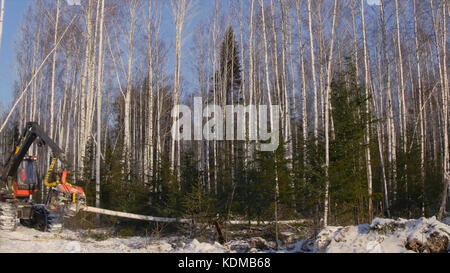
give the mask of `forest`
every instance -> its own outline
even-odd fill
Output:
[[[16,43],[14,96],[12,105],[4,105],[0,112],[0,162],[4,164],[8,154],[12,152],[26,123],[37,121],[65,152],[69,166],[71,183],[85,188],[89,205],[107,209],[164,217],[190,218],[199,221],[281,221],[309,219],[319,226],[368,223],[376,217],[393,218],[446,217],[450,184],[449,131],[449,27],[450,3],[444,0],[215,0],[81,0],[79,5],[62,0],[34,0],[23,17]],[[203,105],[257,105],[280,106],[279,146],[275,152],[259,151],[260,142],[245,134],[245,140],[206,140],[176,141],[171,132],[178,119],[171,109],[180,104],[193,108],[195,96],[203,98]],[[34,145],[32,150],[40,159],[39,171],[44,175],[50,163],[48,150]],[[43,189],[34,199],[43,200]],[[243,123],[248,127],[254,126],[247,118]]]

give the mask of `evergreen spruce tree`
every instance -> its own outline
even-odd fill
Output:
[[[228,27],[228,28],[225,34],[224,40],[222,43],[220,51],[220,57],[219,71],[216,72],[216,90],[220,90],[220,92],[224,95],[226,100],[223,102],[226,104],[230,104],[239,101],[239,96],[238,92],[240,89],[242,79],[241,78],[241,67],[238,47],[232,27]]]

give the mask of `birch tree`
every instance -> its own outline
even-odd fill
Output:
[[[254,104],[255,93],[254,88],[255,83],[254,58],[254,16],[255,4],[255,0],[251,0],[250,18],[249,27],[249,73],[248,71],[249,77],[249,97],[248,104]],[[246,158],[252,156],[254,147],[251,143],[248,150]],[[255,125],[249,122],[249,130],[251,132],[255,131],[256,127],[252,127],[257,125]],[[249,116],[249,121],[251,121],[253,117],[252,116],[252,111],[250,111]]]
[[[363,38],[364,50],[365,82],[365,86],[366,106],[365,105],[366,117],[365,142],[366,164],[367,179],[368,187],[368,193],[369,201],[368,199],[369,215],[369,220],[372,220],[373,216],[373,207],[372,196],[373,192],[372,185],[372,169],[370,149],[370,105],[369,101],[370,93],[370,75],[369,66],[370,68],[369,60],[366,27],[365,13],[364,4],[365,0],[361,0],[361,10]]]
[[[55,96],[55,91],[56,69],[57,55],[58,51],[56,49],[53,53],[52,67],[51,88],[50,105],[50,109],[49,134],[51,138],[54,138],[54,126],[55,118],[54,120],[55,112],[54,114]],[[54,34],[54,44],[57,44],[58,38],[58,27],[59,23],[60,5],[60,0],[57,0],[56,7],[55,27]],[[51,161],[50,160],[50,149],[48,152],[48,158],[47,162]]]
[[[136,14],[139,2],[139,0],[130,0],[128,8],[130,19],[130,24],[127,43],[128,49],[128,67],[126,79],[126,87],[124,113],[124,145],[123,156],[125,163],[124,165],[125,169],[125,173],[129,178],[130,166],[130,156],[132,151],[131,132],[131,98],[133,75],[133,65],[134,43],[134,38],[136,26]]]
[[[418,23],[417,4],[416,0],[413,0],[414,18],[414,25],[415,47],[416,66],[417,72],[418,90],[419,114],[420,134],[419,138],[420,144],[420,165],[421,173],[420,181],[422,185],[422,216],[426,217],[425,216],[425,201],[424,203],[425,195],[425,159],[426,153],[425,148],[425,135],[424,126],[425,122],[424,118],[423,99],[423,90],[421,62],[419,46],[418,27]]]
[[[442,199],[438,216],[440,220],[446,214],[446,209],[450,187],[450,161],[449,150],[448,129],[449,115],[448,111],[449,89],[447,66],[447,17],[446,13],[448,12],[446,9],[448,3],[443,0],[442,7],[442,24],[441,39],[439,42],[443,45],[441,46],[442,62],[443,63],[440,67],[441,83],[443,83],[441,87],[442,104],[443,138],[443,175],[444,187],[442,195]]]
[[[308,137],[308,124],[307,101],[307,92],[306,77],[305,68],[304,49],[304,45],[302,42],[302,33],[301,10],[301,0],[296,0],[296,4],[297,24],[299,40],[299,62],[301,67],[302,95],[302,125],[303,131],[302,129],[303,137],[303,167],[306,168],[307,158],[307,147],[306,145]],[[302,179],[306,180],[306,176],[304,174]]]
[[[282,82],[281,86],[283,91],[282,93],[284,108],[283,114],[284,116],[284,141],[286,148],[285,155],[285,159],[287,163],[288,170],[291,171],[292,169],[292,151],[293,147],[292,142],[291,119],[291,100],[288,91],[288,80],[287,76],[288,56],[288,32],[287,28],[290,26],[289,14],[287,11],[286,5],[281,2],[280,3],[282,26],[282,78],[281,76]],[[295,94],[292,95],[292,100],[295,101]],[[293,183],[291,183],[291,188],[294,189]],[[292,92],[294,92],[294,87],[292,87]]]
[[[103,55],[103,40],[104,16],[105,4],[104,0],[100,0],[101,2],[100,22],[99,41],[98,67],[97,72],[97,130],[96,153],[96,197],[95,204],[98,209],[101,205],[100,203],[101,175],[100,171],[101,167],[101,147],[102,125],[102,77]]]
[[[318,125],[319,121],[318,116],[319,116],[318,109],[318,100],[317,102],[318,93],[316,69],[316,62],[314,42],[313,23],[312,14],[313,16],[312,5],[312,1],[308,0],[308,8],[309,30],[310,43],[311,59],[311,69],[313,84],[313,97],[314,119],[314,137],[316,140],[316,144],[317,146],[318,132]]]
[[[392,88],[392,80],[390,66],[388,62],[387,49],[386,43],[387,39],[385,17],[385,0],[380,0],[380,14],[382,38],[383,63],[385,63],[385,73],[387,76],[387,81],[386,85],[387,93],[387,104],[388,109],[387,118],[388,157],[388,160],[391,172],[389,181],[392,185],[394,189],[394,199],[396,196],[396,183],[397,173],[396,162],[397,160],[396,133],[394,115],[393,101]]]
[[[271,130],[274,129],[273,125],[274,123],[273,108],[270,79],[268,51],[268,43],[266,29],[266,25],[264,4],[264,0],[259,0],[260,5],[261,7],[263,35],[264,46],[265,80],[266,84],[268,101],[270,110],[270,120]],[[274,201],[275,207],[274,205],[275,227],[275,233],[277,248],[278,246],[278,210],[279,188],[279,181],[277,165],[277,160],[275,156],[275,196]]]
[[[359,60],[358,47],[357,34],[356,17],[356,13],[355,6],[357,2],[357,0],[351,0],[351,4],[350,5],[352,21],[353,38],[354,64],[355,62],[356,76],[357,80],[359,80],[359,74],[360,76],[359,67]]]
[[[407,116],[405,92],[404,69],[403,57],[402,42],[401,38],[400,15],[399,17],[400,12],[399,1],[395,0],[395,5],[397,33],[397,41],[399,75],[400,79],[399,78],[400,106],[400,116],[401,124],[400,129],[401,127],[403,142],[402,140],[403,147],[403,151],[405,157],[407,153],[407,146],[408,142],[407,137]],[[405,175],[405,180],[406,192],[408,192],[408,183]],[[406,174],[407,170],[406,161],[405,162],[404,169]]]
[[[337,0],[334,0],[333,16],[333,20],[331,33],[330,44],[330,50],[327,65],[327,85],[325,93],[325,102],[324,100],[325,114],[324,118],[325,120],[325,175],[326,183],[325,187],[324,208],[324,226],[326,227],[328,224],[328,220],[329,186],[330,186],[329,175],[330,156],[329,147],[329,137],[330,107],[330,95],[331,89],[332,71],[332,67],[334,48],[334,39],[335,33],[337,12],[338,4]]]
[[[148,59],[148,103],[147,108],[149,112],[147,119],[148,120],[147,127],[147,133],[145,145],[144,158],[144,183],[147,184],[153,177],[153,162],[154,156],[153,133],[153,109],[154,101],[153,78],[153,41],[152,22],[154,22],[154,16],[152,11],[156,7],[153,5],[153,1],[148,1],[148,23],[147,27],[148,43],[148,51],[147,55]]]
[[[80,96],[79,127],[79,131],[78,135],[79,137],[78,144],[79,142],[78,151],[78,163],[77,165],[82,174],[84,167],[84,161],[86,152],[87,130],[87,99],[90,97],[89,92],[90,91],[88,82],[89,70],[90,65],[92,57],[92,40],[93,36],[92,29],[92,17],[93,1],[89,0],[87,9],[84,15],[86,24],[86,36],[85,40],[86,40],[83,71],[80,84],[81,85]],[[82,178],[82,175],[79,177]]]
[[[186,15],[190,8],[193,1],[187,0],[171,0],[171,5],[174,19],[175,27],[175,55],[174,88],[173,96],[174,105],[177,107],[176,112],[179,113],[179,105],[180,87],[181,65],[181,52],[182,40],[183,28],[185,23]],[[179,177],[180,173],[179,171],[177,172],[175,168],[176,165],[175,160],[179,163],[177,165],[179,168],[180,156],[181,155],[180,148],[180,141],[176,141],[172,136],[171,157],[171,168],[173,173],[177,178],[177,182],[180,183]],[[173,120],[173,124],[177,130],[179,129],[178,124],[178,117],[174,115]],[[178,147],[175,147],[176,142]],[[175,150],[178,150],[176,155]]]

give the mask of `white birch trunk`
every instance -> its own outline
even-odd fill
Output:
[[[441,41],[437,41],[443,44],[441,46],[442,63],[440,71],[441,69],[441,85],[442,107],[442,120],[443,126],[442,130],[443,140],[443,175],[444,187],[442,195],[442,199],[438,216],[440,220],[445,216],[447,203],[450,189],[450,166],[449,143],[449,132],[448,128],[449,116],[448,102],[449,98],[449,90],[447,66],[447,25],[446,4],[445,0],[442,5],[442,19],[443,21],[442,26]],[[440,60],[441,58],[439,55],[438,57]]]
[[[388,157],[389,167],[391,171],[390,177],[389,181],[392,186],[394,193],[394,201],[396,197],[396,177],[397,179],[396,158],[397,151],[396,142],[396,135],[394,115],[393,102],[392,87],[392,83],[390,71],[387,57],[386,38],[387,40],[386,29],[385,17],[384,2],[386,0],[380,0],[380,13],[382,28],[382,41],[383,59],[386,67],[387,81],[387,98],[388,116],[387,120],[388,144]]]
[[[154,154],[153,145],[153,106],[154,102],[153,89],[153,51],[152,26],[153,16],[152,9],[155,7],[152,7],[152,1],[149,1],[148,14],[149,19],[148,28],[148,59],[148,103],[147,108],[149,112],[147,119],[148,121],[148,126],[145,146],[144,161],[144,183],[148,184],[153,177],[153,152]]]
[[[102,76],[103,54],[103,40],[104,16],[105,4],[104,0],[100,0],[101,2],[101,7],[99,33],[99,47],[97,77],[97,126],[96,161],[96,191],[95,204],[98,209],[101,205],[100,201],[101,179],[101,143],[102,121]]]
[[[87,105],[87,94],[89,93],[88,80],[88,76],[91,59],[92,43],[91,44],[92,34],[92,12],[93,4],[92,0],[90,0],[88,6],[86,18],[86,40],[83,73],[81,77],[80,104],[80,122],[79,131],[78,138],[79,136],[78,155],[78,165],[81,180],[83,177],[84,162],[86,150],[86,133]]]
[[[418,86],[418,92],[419,112],[420,140],[419,138],[420,144],[420,149],[421,153],[420,160],[420,166],[421,170],[420,171],[421,175],[420,179],[422,188],[422,216],[425,217],[425,174],[426,176],[425,169],[425,157],[426,153],[424,124],[425,124],[424,117],[423,100],[422,85],[423,87],[422,80],[422,73],[420,59],[419,43],[418,32],[418,23],[417,4],[416,0],[413,0],[414,18],[415,47],[416,55],[417,74]]]
[[[131,98],[133,74],[133,52],[134,54],[133,42],[136,24],[136,17],[137,1],[131,1],[129,9],[130,19],[130,26],[128,38],[128,63],[127,78],[126,82],[127,88],[125,96],[124,115],[124,150],[123,148],[124,165],[125,171],[124,169],[125,176],[129,178],[130,168],[130,156],[132,151],[131,142]]]
[[[329,56],[327,64],[327,85],[325,95],[324,105],[325,113],[324,117],[325,121],[324,125],[325,127],[325,173],[326,181],[325,186],[324,209],[324,226],[327,227],[328,223],[329,197],[329,187],[330,183],[329,178],[330,152],[329,154],[329,132],[330,112],[329,110],[331,86],[332,76],[332,67],[334,48],[334,40],[336,24],[337,11],[338,1],[334,0],[333,16],[333,20],[331,33],[330,44],[330,49]]]
[[[249,100],[248,104],[254,104],[254,100],[255,96],[254,89],[255,78],[254,71],[254,15],[254,8],[255,0],[251,0],[250,22],[249,29]],[[253,143],[250,143],[250,149],[247,150],[247,154],[246,158],[253,156],[254,147]],[[255,131],[256,125],[251,122],[249,122],[249,131]],[[255,117],[252,117],[252,111],[250,111],[249,116],[249,121],[250,121]]]
[[[399,1],[395,0],[395,4],[397,33],[398,59],[399,65],[399,73],[400,79],[399,83],[400,99],[400,108],[401,127],[403,140],[402,145],[403,143],[403,152],[406,157],[407,151],[407,142],[408,144],[407,135],[407,121],[406,114],[407,116],[406,106],[405,89],[404,72],[403,55],[400,30],[401,30],[399,12],[400,14],[399,7]],[[405,170],[405,183],[406,191],[408,194],[408,185],[406,176],[407,172],[406,161],[404,166]]]
[[[268,100],[270,111],[270,118],[271,122],[270,123],[273,131],[274,118],[273,120],[273,109],[271,89],[270,80],[269,69],[268,48],[268,44],[266,30],[266,24],[264,6],[264,0],[259,0],[261,6],[262,18],[263,37],[264,45],[265,66],[266,88],[267,88]],[[274,208],[275,224],[275,237],[277,248],[278,246],[278,210],[279,188],[279,182],[276,156],[274,153],[275,159],[275,201],[274,199],[275,204]]]
[[[175,22],[175,60],[174,83],[174,104],[177,108],[177,112],[179,112],[178,104],[179,106],[180,87],[181,65],[181,47],[183,30],[186,14],[188,10],[189,5],[188,0],[183,0],[177,1],[173,0],[175,1],[171,1],[172,9]],[[179,169],[180,155],[180,141],[177,141],[172,137],[171,158],[171,165],[172,173],[176,176],[179,189],[180,187],[180,170],[176,170],[176,165],[175,161],[177,160],[178,166]],[[173,116],[173,123],[178,129],[178,117]],[[178,143],[176,148],[175,146],[176,142]],[[177,151],[177,154],[174,152]]]
[[[304,52],[304,48],[302,42],[302,33],[301,10],[301,0],[296,0],[297,25],[299,38],[299,54],[301,69],[302,93],[302,115],[303,151],[303,165],[306,169],[307,159],[307,145],[306,145],[308,137],[308,126],[307,103],[307,91],[305,67]],[[306,181],[305,172],[303,172],[303,179],[305,183]]]
[[[281,7],[282,23],[282,84],[281,86],[283,91],[284,107],[284,142],[286,147],[285,152],[285,159],[287,163],[287,167],[288,171],[292,171],[292,154],[293,146],[292,142],[291,121],[291,105],[288,91],[287,80],[287,57],[288,37],[287,29],[290,25],[289,21],[288,14],[286,7],[281,1],[280,3]],[[291,183],[291,188],[294,189],[294,185],[295,184]],[[291,91],[294,92],[294,86]],[[293,98],[295,98],[295,94],[293,94]]]
[[[369,101],[370,93],[370,86],[369,61],[367,40],[366,27],[364,5],[365,0],[361,0],[361,12],[363,33],[364,53],[365,72],[365,76],[366,104],[366,117],[365,140],[366,162],[368,189],[368,195],[369,199],[368,201],[369,217],[370,222],[373,217],[372,189],[372,170],[370,148],[370,105]]]
[[[352,22],[353,38],[354,38],[353,43],[354,58],[356,74],[357,81],[359,84],[359,78],[360,74],[359,67],[359,56],[358,51],[357,32],[355,16],[356,11],[355,10],[356,0],[352,0],[350,7],[351,9]]]
[[[57,54],[57,50],[53,51],[52,71],[51,86],[50,105],[49,136],[54,139],[54,119],[55,91],[56,69]],[[54,43],[56,46],[58,39],[58,28],[59,24],[60,4],[60,0],[57,0],[56,7],[55,31],[54,36]],[[50,162],[50,152],[51,154],[50,148],[48,151],[47,162]]]
[[[317,147],[318,141],[318,122],[319,124],[318,115],[319,115],[318,110],[318,103],[317,99],[318,95],[317,84],[316,71],[315,50],[314,43],[313,26],[312,15],[311,0],[308,0],[308,6],[309,28],[310,43],[311,59],[311,67],[313,83],[313,92],[314,122],[314,136],[316,145]]]

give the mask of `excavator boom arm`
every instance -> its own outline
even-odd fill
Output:
[[[25,129],[22,134],[18,145],[13,153],[10,157],[3,171],[1,178],[2,181],[7,181],[8,177],[13,176],[16,172],[20,164],[23,160],[31,146],[38,137],[42,143],[40,144],[46,145],[51,149],[53,153],[53,157],[57,158],[64,162],[65,156],[63,151],[45,132],[36,122],[28,122]]]

